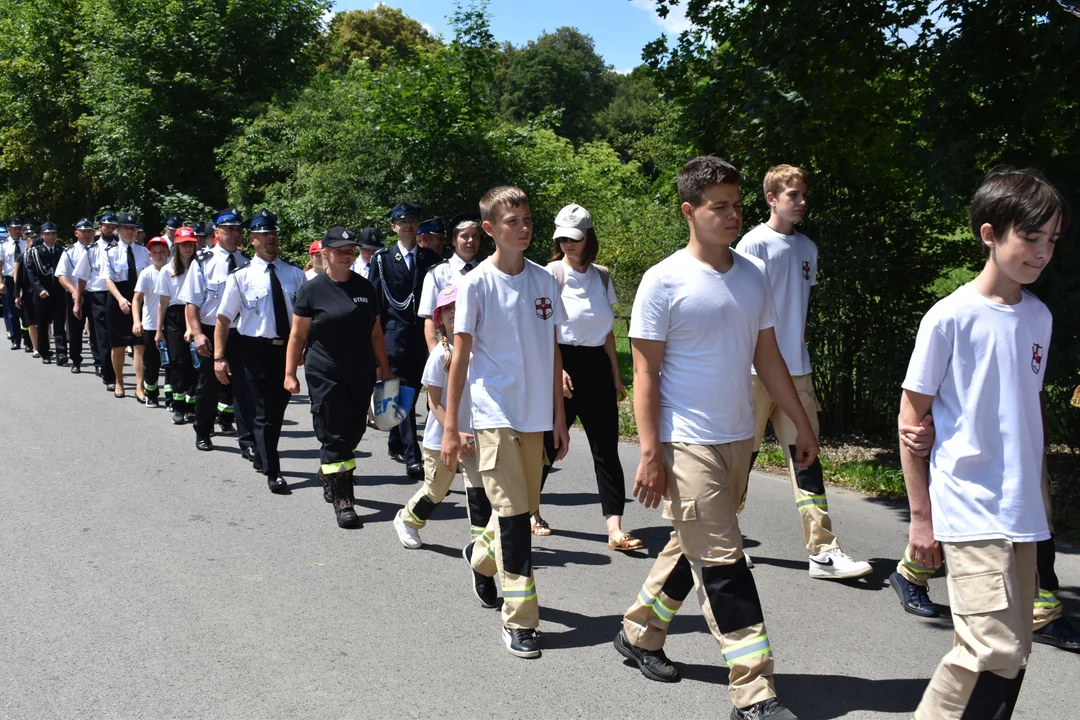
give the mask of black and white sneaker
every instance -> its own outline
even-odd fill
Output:
[[[797,716],[785,707],[774,697],[757,703],[745,708],[733,708],[730,716],[731,720],[797,720]]]
[[[676,682],[680,680],[679,674],[675,666],[667,657],[663,650],[650,651],[631,644],[624,630],[620,630],[614,641],[614,647],[622,656],[636,663],[645,677],[652,680],[662,682]]]
[[[535,658],[541,655],[537,631],[533,629],[516,629],[503,626],[502,632],[505,646],[510,654],[522,658]]]
[[[494,578],[485,576],[475,571],[472,566],[471,559],[473,544],[469,543],[463,548],[462,555],[469,567],[472,579],[473,592],[484,608],[493,608],[498,607],[499,601],[498,595]]]

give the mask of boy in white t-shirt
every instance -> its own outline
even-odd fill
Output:
[[[758,258],[766,264],[777,315],[775,331],[778,345],[815,434],[819,433],[817,413],[818,406],[805,334],[810,290],[817,282],[818,250],[816,244],[794,227],[806,213],[807,185],[803,171],[790,165],[778,165],[769,169],[764,178],[765,199],[770,208],[769,220],[750,231],[738,244],[738,251]],[[769,422],[786,457],[809,558],[810,577],[825,579],[848,579],[862,577],[872,572],[868,562],[854,560],[841,550],[832,530],[820,461],[816,460],[808,467],[798,468],[792,460],[795,432],[794,424],[772,399],[755,372],[752,379],[755,431],[753,460],[755,459]]]
[[[678,176],[679,200],[690,231],[689,245],[645,272],[635,298],[630,330],[634,361],[635,413],[642,445],[633,495],[650,508],[664,500],[664,517],[671,520],[675,529],[625,618],[614,644],[619,653],[638,664],[646,678],[671,682],[679,675],[662,650],[670,622],[692,587],[697,586],[701,607],[729,669],[728,682],[733,720],[791,720],[796,717],[777,701],[773,681],[773,659],[755,583],[744,556],[737,513],[749,474],[754,434],[750,364],[754,365],[770,393],[796,425],[795,463],[807,467],[817,458],[818,443],[776,342],[773,300],[764,262],[729,249],[741,231],[742,211],[738,169],[718,157],[698,157],[685,164]]]
[[[463,551],[474,573],[491,574],[493,569],[485,557],[492,549],[504,597],[502,612],[504,644],[512,655],[527,658],[540,656],[538,637],[539,609],[532,569],[530,517],[539,507],[542,468],[544,464],[543,433],[553,430],[558,459],[564,458],[569,441],[562,399],[562,366],[556,342],[556,327],[565,320],[556,279],[541,266],[524,258],[531,241],[533,225],[528,198],[518,187],[499,187],[487,191],[480,202],[483,230],[495,240],[496,252],[458,282],[453,359],[450,367],[441,458],[447,468],[456,467],[461,449],[458,418],[467,374],[470,389],[472,424],[480,474],[493,512],[485,532]]]
[[[922,319],[904,385],[899,422],[912,425],[932,409],[936,436],[929,463],[900,445],[911,515],[907,556],[916,565],[934,569],[946,560],[955,641],[932,677],[915,715],[922,720],[969,717],[1004,719],[1012,715],[1031,648],[1033,622],[1031,604],[1037,592],[1036,543],[1050,538],[1041,488],[1044,440],[1041,394],[1053,320],[1047,307],[1022,287],[1035,281],[1051,258],[1058,238],[1069,224],[1069,209],[1063,198],[1038,171],[999,167],[989,172],[975,194],[969,212],[972,230],[988,258],[980,276],[937,303]]]

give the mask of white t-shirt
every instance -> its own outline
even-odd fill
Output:
[[[307,280],[311,280],[319,274],[313,267],[304,271],[306,281]]]
[[[618,301],[610,281],[606,289],[596,265],[590,265],[583,274],[564,264],[565,279],[560,296],[566,312],[567,321],[559,324],[557,338],[559,343],[578,346],[594,347],[603,346],[614,325],[614,314],[613,305]],[[555,261],[547,265],[549,270],[562,261]]]
[[[168,272],[166,264],[161,271],[151,265],[140,272],[135,285],[135,292],[143,294],[142,303],[141,320],[144,331],[155,331],[159,329],[157,323],[157,314],[159,302],[159,296],[156,291],[158,276],[163,272]]]
[[[1040,399],[1052,326],[1052,315],[1043,303],[1025,290],[1020,303],[1005,306],[991,301],[967,284],[935,304],[922,320],[903,387],[912,392],[933,396],[935,440],[930,459],[930,493],[935,539],[946,542],[963,542],[1002,538],[1014,542],[1034,542],[1050,538],[1041,491],[1043,452],[1043,426]]]
[[[775,325],[775,312],[764,262],[732,251],[733,266],[722,274],[682,249],[646,271],[639,286],[632,311],[630,338],[666,342],[660,373],[660,441],[705,445],[722,444],[754,437],[750,370],[759,332]]]
[[[809,375],[812,371],[810,359],[804,338],[810,291],[817,281],[818,249],[810,239],[796,230],[793,235],[782,235],[765,224],[761,224],[746,234],[736,247],[739,252],[756,257],[766,263],[776,314],[775,334],[781,354],[792,376]]]
[[[445,349],[441,342],[435,345],[426,362],[422,377],[422,384],[428,388],[437,387],[443,391],[442,400],[445,408],[448,372],[445,368]],[[422,447],[436,451],[441,450],[441,442],[443,434],[443,428],[429,407],[428,416],[425,424]],[[466,383],[459,407],[459,432],[466,433],[471,433],[469,408],[471,404],[468,383]]]
[[[472,335],[469,380],[472,402],[472,427],[476,429],[511,428],[520,432],[547,431],[553,429],[553,413],[555,328],[565,317],[555,278],[538,264],[526,260],[523,272],[512,276],[501,273],[488,258],[458,282],[454,332]]]
[[[169,297],[169,307],[186,304],[180,296],[180,291],[184,284],[187,271],[179,276],[173,276],[173,271],[171,263],[164,267],[157,277],[155,291],[159,297]],[[192,264],[196,262],[193,259]],[[188,271],[192,268],[189,266]]]

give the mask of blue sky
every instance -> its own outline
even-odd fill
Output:
[[[599,54],[618,71],[626,72],[641,63],[641,51],[646,44],[666,33],[674,37],[688,26],[680,8],[675,8],[663,22],[655,13],[653,0],[490,0],[489,11],[492,31],[499,42],[509,41],[516,45],[522,45],[546,31],[552,31],[562,26],[572,26],[593,37]],[[447,18],[454,10],[453,0],[387,0],[383,3],[372,0],[335,0],[334,10],[340,11],[372,8],[378,4],[385,4],[398,8],[436,33],[451,37]]]

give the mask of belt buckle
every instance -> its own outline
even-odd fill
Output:
[[[285,345],[284,344],[284,340],[283,340],[279,338],[275,338],[271,340],[271,344],[277,346]]]

